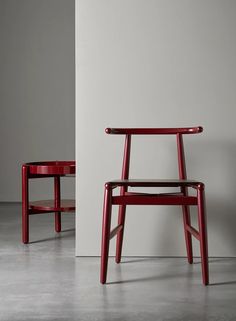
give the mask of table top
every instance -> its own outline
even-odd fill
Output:
[[[29,173],[33,175],[71,175],[75,174],[76,168],[76,166],[75,161],[42,161],[40,162],[33,162],[24,164],[23,166],[27,166],[29,169]]]

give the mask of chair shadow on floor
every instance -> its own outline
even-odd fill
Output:
[[[164,275],[152,275],[152,276],[136,278],[117,281],[107,282],[108,285],[118,284],[122,284],[140,282],[156,281],[160,280],[173,278],[180,277],[184,277],[189,278],[194,272],[192,269],[187,272],[187,275],[186,272],[176,275],[170,275],[172,274]],[[126,264],[136,263],[149,262],[153,262],[164,259],[183,259],[188,259],[184,257],[137,257],[133,258],[135,259],[124,257],[122,261],[121,260],[121,265]],[[234,257],[228,257],[224,258],[216,257],[212,257],[214,258],[209,258],[209,263],[211,268],[211,264],[223,263],[230,264],[230,261],[234,260],[236,266],[236,258]],[[234,285],[236,284],[236,280],[231,280],[216,282],[211,282],[211,280],[210,279],[210,284],[207,286],[215,286]],[[196,265],[201,264],[200,258],[199,257],[195,257],[195,262],[192,264]]]
[[[53,237],[46,238],[39,240],[29,242],[29,244],[36,244],[45,242],[52,241],[60,240],[72,237],[73,236],[75,236],[75,228],[71,228],[71,229],[62,230],[61,232],[57,234]],[[67,233],[66,235],[62,235],[62,233]]]
[[[226,281],[222,282],[210,283],[209,286],[218,286],[227,285],[231,285],[236,284],[236,280],[232,281]]]
[[[122,280],[107,282],[106,283],[107,285],[124,284],[136,283],[145,282],[155,281],[174,278],[181,277],[185,277],[183,276],[187,274],[182,273],[184,274],[172,275],[155,275],[144,277],[130,279]]]
[[[119,280],[117,280],[117,281],[106,282],[107,285],[122,284],[136,283],[143,282],[148,282],[152,281],[154,282],[159,280],[159,281],[179,278],[184,278],[187,274],[187,277],[191,278],[191,276],[194,272],[190,265],[187,273],[185,269],[185,271],[179,273],[175,272],[174,274],[171,272],[162,274],[158,274],[142,277],[143,276],[133,278],[131,279],[126,279],[120,280],[121,279],[123,278],[121,276],[122,266],[120,265],[133,263],[152,262],[158,262],[158,258],[160,260],[166,260],[169,258],[165,257],[135,257],[134,259],[130,258],[124,257],[120,264],[116,267],[118,268],[117,272],[119,275]],[[174,259],[177,257],[173,257],[170,259]]]

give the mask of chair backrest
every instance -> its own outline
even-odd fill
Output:
[[[125,140],[122,171],[121,179],[128,179],[129,177],[130,156],[131,144],[131,136],[134,135],[176,135],[177,143],[178,160],[179,176],[180,179],[187,179],[184,150],[183,137],[184,134],[197,134],[203,131],[203,127],[197,126],[199,127],[175,128],[106,128],[105,132],[108,134],[125,135]]]

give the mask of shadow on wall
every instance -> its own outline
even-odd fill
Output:
[[[202,166],[198,172],[204,173],[204,179],[206,186],[206,200],[208,223],[209,245],[209,256],[236,256],[236,204],[236,142],[225,140],[209,142],[201,146],[197,146],[198,151],[201,147],[201,160],[198,162],[202,164]]]
[[[236,256],[236,143],[227,141],[200,142],[188,144],[186,139],[186,157],[188,178],[199,180],[205,183],[208,230],[209,256]],[[182,222],[181,208],[176,207],[175,208],[161,209],[161,213],[165,214],[165,210],[167,215],[163,215],[161,233],[155,236],[156,247],[163,250],[166,253],[182,253],[186,255]],[[198,227],[197,220],[197,209],[192,206],[191,211],[192,226]],[[199,257],[199,243],[193,236],[194,255]],[[168,233],[169,230],[176,231],[176,233]],[[156,215],[160,215],[159,208]]]
[[[204,182],[206,187],[206,198],[208,229],[209,256],[215,257],[220,256],[225,257],[236,256],[236,160],[236,143],[232,142],[227,138],[212,141],[205,139],[200,134],[193,138],[190,134],[185,140],[186,161],[188,176],[189,179],[195,179]],[[131,206],[127,208],[127,218],[125,230],[124,252],[128,255],[167,256],[186,256],[185,242],[184,237],[182,214],[181,207],[175,206],[159,206],[153,207]],[[138,149],[142,145],[134,142],[132,147],[131,166],[131,178],[143,178],[147,177],[152,178],[174,178],[178,177],[178,173],[176,163],[176,145],[173,140],[162,145],[157,141],[153,139],[154,146],[158,146],[152,150],[148,150],[150,144],[145,144],[148,148],[143,156]],[[197,209],[195,206],[191,208],[192,225],[198,229],[197,218]],[[193,244],[194,256],[199,256],[199,243],[193,236]],[[117,219],[117,215],[114,207],[113,211],[114,227]],[[141,142],[150,142],[147,138]],[[114,242],[110,245],[114,248]],[[151,165],[156,164],[155,168]]]
[[[208,227],[209,249],[209,256],[236,256],[236,205],[234,200],[228,201],[218,199],[208,199],[207,202]]]
[[[206,188],[206,199],[208,220],[209,246],[209,252],[211,256],[236,256],[236,235],[235,231],[236,221],[236,142],[225,139],[225,140],[209,142],[203,145],[203,150],[201,151],[203,163],[204,173]]]

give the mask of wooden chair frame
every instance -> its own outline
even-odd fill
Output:
[[[207,235],[207,227],[205,205],[205,201],[204,184],[201,182],[187,179],[183,139],[183,135],[188,134],[197,134],[203,131],[203,127],[194,127],[190,128],[108,128],[105,130],[107,134],[125,135],[123,162],[121,179],[105,183],[103,216],[102,231],[101,260],[101,269],[100,280],[102,284],[106,283],[109,251],[109,242],[115,236],[117,236],[115,263],[120,263],[121,259],[125,220],[127,205],[178,205],[182,206],[184,229],[188,261],[191,265],[193,262],[192,237],[193,236],[200,241],[200,246],[202,270],[202,280],[204,285],[209,284],[208,254]],[[169,180],[152,179],[138,180],[129,179],[130,156],[131,148],[131,139],[132,135],[175,135],[177,140],[179,179]],[[177,193],[164,193],[154,194],[129,192],[128,187],[177,187],[181,190]],[[198,221],[199,231],[192,226],[191,227],[190,210],[189,206],[197,206],[198,210]],[[112,205],[119,205],[118,220],[118,225],[111,231],[111,223]],[[188,196],[188,188],[192,188],[196,190],[196,196]],[[112,191],[116,188],[120,188],[120,196],[114,196]]]

